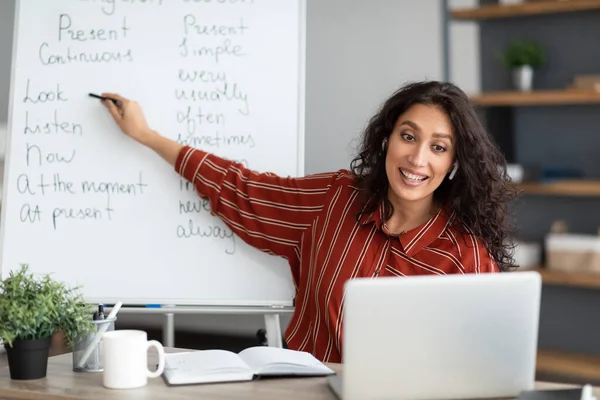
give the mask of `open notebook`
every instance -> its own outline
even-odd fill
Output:
[[[335,374],[336,373],[309,353],[274,347],[260,346],[246,349],[237,354],[226,350],[206,350],[178,353],[165,354],[165,368],[163,374],[165,381],[170,385],[176,385],[244,381],[248,381],[262,377],[309,376],[322,376]]]

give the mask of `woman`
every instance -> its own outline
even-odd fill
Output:
[[[285,334],[289,348],[310,352],[324,362],[340,362],[342,351],[342,302],[344,281],[356,277],[401,276],[412,275],[495,272],[508,269],[512,260],[505,246],[510,234],[507,203],[514,193],[506,177],[505,161],[485,132],[467,98],[461,90],[449,83],[422,82],[407,85],[392,95],[372,119],[365,131],[359,155],[352,162],[351,169],[296,178],[284,177],[249,170],[240,164],[185,146],[166,138],[149,128],[138,105],[116,94],[104,94],[120,102],[118,107],[111,101],[103,102],[123,132],[157,152],[183,176],[194,183],[200,196],[210,199],[211,209],[240,237],[253,247],[288,259],[297,291],[296,308]]]

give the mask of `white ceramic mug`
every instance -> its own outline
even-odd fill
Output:
[[[108,388],[115,389],[129,389],[142,387],[147,384],[147,379],[159,377],[163,373],[165,362],[164,349],[160,342],[153,340],[148,341],[146,332],[139,330],[116,330],[104,333],[103,338],[103,362],[104,366],[103,379],[103,385]],[[153,372],[148,369],[148,351],[150,347],[155,347],[158,353],[159,360],[157,369]]]

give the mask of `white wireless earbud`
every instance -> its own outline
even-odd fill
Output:
[[[458,162],[455,162],[454,165],[454,167],[451,172],[449,176],[449,180],[452,180],[454,177],[458,169]]]

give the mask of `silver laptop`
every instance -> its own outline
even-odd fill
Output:
[[[531,271],[494,274],[435,276],[400,278],[355,279],[347,282],[343,320],[343,373],[329,378],[329,387],[343,400],[400,399],[458,399],[504,397],[515,397],[521,390],[532,390],[534,385],[541,290],[541,279],[538,273]]]

